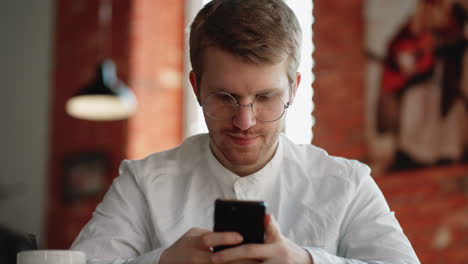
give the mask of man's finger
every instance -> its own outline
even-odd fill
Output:
[[[268,258],[274,253],[274,249],[271,245],[259,244],[245,244],[239,246],[227,249],[222,250],[213,254],[212,259],[213,263],[226,263],[235,262],[233,263],[244,261],[250,261],[263,260]]]
[[[190,236],[200,236],[210,232],[213,232],[209,230],[196,227],[192,227],[194,228],[189,229],[186,233],[185,235]]]
[[[236,245],[241,243],[243,239],[241,235],[239,233],[235,232],[210,232],[202,236],[202,240],[205,245],[210,248],[217,247],[215,246],[232,245]]]
[[[272,243],[277,241],[281,239],[281,235],[278,224],[277,223],[274,218],[271,214],[266,214],[265,219],[265,225],[266,239],[265,243]]]

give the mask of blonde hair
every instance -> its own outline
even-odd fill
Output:
[[[193,69],[197,77],[198,87],[202,78],[204,53],[207,47],[214,46],[222,50],[238,56],[247,62],[257,64],[274,64],[278,63],[288,56],[289,62],[287,74],[290,82],[294,82],[300,59],[300,53],[302,33],[297,19],[293,11],[281,0],[214,0],[206,4],[192,22],[189,42],[190,48],[190,58]]]

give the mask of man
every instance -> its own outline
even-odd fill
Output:
[[[297,71],[300,55],[301,31],[294,13],[280,0],[213,0],[200,11],[192,25],[190,39],[190,53],[193,70],[190,74],[190,80],[204,113],[210,135],[198,135],[188,139],[177,148],[152,155],[140,161],[124,161],[117,178],[90,220],[71,247],[86,252],[91,263],[347,263],[419,263],[414,251],[369,173],[368,167],[357,162],[328,156],[326,152],[311,145],[296,145],[281,134],[287,109],[292,103],[301,78]],[[211,248],[223,245],[238,245],[243,238],[235,232],[212,232],[214,202],[216,198],[267,201],[269,213],[265,218],[266,240],[264,244],[245,244],[213,253]]]

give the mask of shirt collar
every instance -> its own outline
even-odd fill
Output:
[[[284,151],[283,148],[282,136],[280,133],[278,140],[278,146],[272,159],[260,170],[250,175],[242,177],[239,176],[225,168],[216,158],[209,147],[209,135],[204,145],[204,151],[207,155],[207,159],[210,170],[214,175],[222,186],[231,190],[236,183],[245,185],[258,190],[259,191],[269,188],[273,184],[280,173],[280,166]]]

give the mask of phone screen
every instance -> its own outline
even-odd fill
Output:
[[[266,207],[266,203],[263,201],[253,201],[231,200],[226,200],[218,199],[215,201],[214,228],[214,232],[232,231],[239,232],[244,238],[241,244],[254,243],[264,243],[265,237],[265,231],[264,222]],[[215,252],[233,246],[220,246],[213,249]]]

